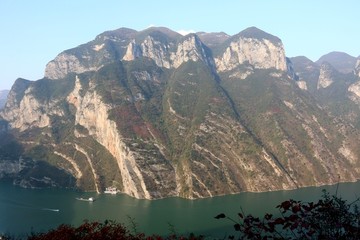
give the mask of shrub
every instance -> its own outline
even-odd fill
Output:
[[[250,215],[244,216],[244,213],[238,213],[238,220],[235,220],[222,213],[214,217],[217,219],[228,219],[233,222],[235,231],[239,232],[239,239],[360,239],[360,214],[356,203],[359,199],[349,204],[344,200],[336,196],[331,196],[323,189],[323,197],[316,203],[311,202],[305,203],[291,199],[283,202],[277,206],[280,212],[278,216],[267,214],[261,219]],[[235,239],[235,236],[229,236],[228,239]]]
[[[61,225],[57,228],[49,231],[45,233],[34,233],[28,237],[28,240],[79,240],[77,239],[86,240],[148,240],[177,239],[188,240],[192,240],[203,239],[202,236],[195,236],[192,234],[188,237],[172,235],[167,237],[157,235],[147,236],[143,233],[138,233],[136,230],[132,233],[128,230],[121,224],[117,223],[113,221],[105,221],[104,223],[94,222],[90,222],[86,221],[78,227],[74,227],[69,225]]]

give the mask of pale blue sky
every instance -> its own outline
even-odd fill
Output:
[[[304,55],[315,61],[321,56],[332,51],[342,51],[356,57],[360,55],[360,0],[354,0],[270,0],[255,0],[249,1],[223,0],[219,1],[201,0],[166,1],[162,0],[138,1],[105,0],[101,1],[89,0],[64,0],[60,1],[38,0],[0,0],[0,7],[0,89],[9,89],[14,81],[19,77],[31,80],[42,79],[46,64],[62,51],[92,40],[97,35],[105,31],[125,27],[137,30],[143,30],[151,25],[164,26],[176,31],[183,30],[188,30],[212,32],[223,31],[231,35],[235,34],[251,26],[255,26],[282,39],[288,57]]]

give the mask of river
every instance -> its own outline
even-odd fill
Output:
[[[103,221],[107,219],[123,223],[127,226],[132,226],[131,222],[136,223],[138,232],[165,234],[169,234],[172,228],[178,233],[191,233],[221,236],[232,231],[232,223],[223,219],[219,220],[213,219],[217,214],[224,213],[235,218],[237,213],[243,209],[245,213],[260,216],[267,212],[277,212],[275,206],[288,199],[307,201],[316,201],[321,197],[323,188],[334,195],[338,186],[311,187],[288,191],[280,191],[260,193],[247,193],[195,200],[187,200],[179,198],[170,198],[158,200],[139,200],[122,194],[112,195],[79,192],[71,190],[57,189],[24,189],[1,181],[0,186],[0,232],[18,236],[24,236],[32,231],[37,232],[54,228],[63,223],[74,225],[80,225],[85,219]],[[338,187],[338,195],[345,199],[351,201],[360,195],[360,182],[354,183],[341,183]],[[92,197],[96,198],[94,202],[88,202],[75,200],[79,197],[85,198]]]

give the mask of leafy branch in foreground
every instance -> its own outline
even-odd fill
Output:
[[[249,215],[246,216],[242,213],[238,213],[238,220],[228,217],[222,213],[214,217],[217,219],[228,219],[234,223],[234,228],[239,234],[239,239],[360,239],[360,213],[357,205],[358,199],[351,203],[348,203],[344,200],[336,196],[331,196],[324,189],[322,197],[317,203],[310,202],[305,203],[291,199],[283,202],[276,207],[280,210],[278,216],[266,213],[262,219]],[[235,239],[235,236],[229,236],[228,239]]]
[[[133,225],[132,233],[124,226],[114,221],[105,221],[104,223],[94,222],[90,222],[86,221],[78,227],[74,227],[66,224],[61,225],[55,229],[49,231],[45,233],[34,233],[27,238],[29,240],[85,240],[97,240],[101,239],[114,240],[161,240],[165,239],[172,240],[178,239],[185,240],[199,240],[204,238],[201,236],[196,236],[192,234],[188,236],[182,236],[172,235],[167,237],[156,235],[147,236],[143,233],[137,233],[136,225],[131,217],[131,224],[135,224],[135,229]],[[2,238],[0,235],[0,239],[12,240],[14,238]]]

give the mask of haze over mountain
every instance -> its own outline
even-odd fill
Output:
[[[101,192],[108,186],[113,185],[130,196],[150,199],[177,196],[188,198],[198,198],[249,191],[267,191],[337,183],[339,181],[354,181],[360,178],[360,151],[357,145],[360,139],[359,125],[360,83],[360,61],[354,64],[353,71],[348,70],[349,63],[342,65],[327,55],[319,65],[304,57],[286,58],[284,47],[279,38],[254,27],[248,28],[232,36],[221,33],[200,33],[183,36],[169,29],[153,27],[140,31],[124,28],[102,33],[90,42],[62,52],[46,65],[44,78],[37,81],[17,79],[9,95],[6,107],[1,113],[4,138],[0,143],[1,150],[14,149],[1,156],[8,175],[17,175],[22,169],[11,168],[21,156],[44,162],[57,167],[59,173],[71,175],[75,179],[74,184],[81,189]],[[51,185],[71,185],[71,181],[65,183],[41,174],[36,178],[41,184],[51,181]],[[36,184],[25,179],[21,184],[27,186]]]
[[[315,62],[319,65],[320,65],[325,62],[327,62],[331,64],[338,71],[342,73],[352,73],[355,67],[356,61],[357,61],[356,57],[350,56],[349,54],[341,52],[331,52],[319,58],[320,59]]]
[[[9,93],[9,90],[0,90],[0,109],[2,109],[5,105],[8,93]]]

